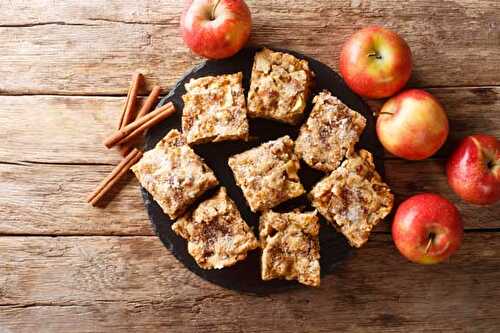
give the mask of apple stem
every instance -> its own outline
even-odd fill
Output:
[[[495,151],[491,152],[485,152],[486,160],[486,166],[488,169],[493,171],[498,165],[500,165],[498,162],[497,164],[496,158],[497,152]]]
[[[426,255],[428,253],[432,244],[433,238],[434,237],[430,237],[426,246],[425,251]]]
[[[375,58],[380,60],[381,58],[382,60],[382,56],[380,55],[376,52],[371,52],[373,53],[369,53],[368,56],[371,57],[375,57]]]
[[[211,20],[215,20],[215,12],[220,2],[220,0],[217,0],[217,1],[214,6],[211,13]]]
[[[378,111],[380,112],[374,112],[374,116],[378,116],[377,117],[381,115],[393,115],[393,113],[387,112],[382,112]]]

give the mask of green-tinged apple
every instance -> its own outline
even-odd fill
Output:
[[[492,136],[479,134],[466,137],[460,143],[447,162],[446,170],[450,187],[464,200],[473,204],[484,205],[492,204],[500,200],[500,141]]]
[[[181,26],[183,38],[185,42],[193,52],[201,56],[211,59],[220,59],[229,57],[237,53],[247,43],[251,30],[251,14],[249,9],[244,0],[185,0],[186,6],[181,18]]]
[[[400,93],[387,101],[383,106],[377,119],[376,130],[379,139],[385,149],[396,156],[410,160],[421,160],[429,157],[436,153],[446,140],[449,132],[449,125],[447,116],[443,108],[436,98],[430,94],[422,90],[416,89],[412,89]]]
[[[433,264],[438,263],[446,259],[456,252],[462,243],[463,235],[463,226],[460,214],[455,206],[448,200],[438,195],[430,193],[424,193],[412,197],[403,202],[399,207],[395,215],[392,227],[392,236],[396,246],[402,255],[413,262],[423,264]]]
[[[385,98],[393,95],[404,87],[410,77],[412,69],[412,61],[411,50],[405,41],[398,35],[394,32],[378,26],[370,26],[355,33],[344,45],[341,52],[340,57],[339,69],[345,81],[350,88],[357,93],[362,96],[370,98]]]

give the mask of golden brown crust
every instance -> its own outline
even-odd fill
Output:
[[[187,144],[185,140],[177,130],[172,130],[151,150],[147,151],[139,162],[132,167],[132,169],[142,186],[152,195],[156,202],[160,205],[164,212],[174,219],[183,214],[190,205],[207,190],[217,185],[218,182],[213,172],[203,161]]]
[[[366,123],[366,119],[360,114],[352,110],[327,91],[323,91],[313,99],[315,105],[307,121],[301,128],[300,133],[296,141],[295,150],[298,155],[309,165],[314,168],[326,172],[331,172],[337,168],[346,155],[351,155],[354,151],[354,147],[365,127]]]
[[[299,196],[303,194],[304,190],[297,173],[300,167],[299,161],[293,150],[294,144],[292,140],[287,136],[265,143],[260,146],[230,157],[228,163],[233,172],[237,185],[240,186],[247,201],[252,211],[255,212],[270,209],[283,202]]]
[[[261,275],[263,280],[270,280],[276,278],[284,278],[288,280],[297,280],[303,284],[316,287],[320,285],[320,266],[319,261],[320,255],[318,234],[319,236],[319,221],[316,211],[305,213],[296,212],[284,213],[276,213],[271,211],[267,211],[260,217],[260,238],[261,246],[263,250],[261,264]]]
[[[235,204],[228,196],[223,186],[213,197],[199,204],[197,208],[186,214],[175,222],[172,226],[172,230],[188,241],[188,251],[202,269],[218,269],[234,265],[237,261],[245,259],[248,252],[258,247],[258,243],[253,233],[242,218]]]
[[[184,105],[182,120],[182,126],[183,132],[189,144],[196,144],[210,142],[215,142],[229,140],[247,140],[249,129],[247,117],[247,111],[242,84],[243,73],[239,73],[217,76],[208,76],[197,79],[193,79],[185,85],[187,93],[183,95]]]
[[[352,246],[361,247],[368,239],[372,228],[388,215],[392,209],[394,197],[390,192],[390,188],[381,179],[380,175],[376,172],[371,153],[365,150],[360,150],[359,154],[355,154],[344,161],[341,166],[314,186],[309,195],[313,205],[329,222],[340,230],[349,241]]]
[[[297,124],[301,119],[303,115],[313,82],[314,74],[309,68],[308,62],[304,60],[300,60],[290,54],[272,51],[268,49],[264,49],[256,54],[252,71],[251,83],[248,95],[248,109],[250,117],[268,118],[291,124]]]

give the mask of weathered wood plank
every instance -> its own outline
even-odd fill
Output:
[[[435,266],[423,266],[409,263],[397,253],[389,237],[385,235],[377,235],[364,248],[340,265],[335,273],[323,279],[320,289],[301,288],[290,292],[263,297],[244,295],[222,289],[203,281],[182,267],[161,245],[155,237],[1,237],[0,280],[0,331],[7,332],[59,331],[88,332],[92,331],[121,332],[125,330],[156,332],[164,331],[175,332],[272,332],[292,330],[298,332],[398,332],[402,330],[414,332],[493,332],[498,328],[500,312],[497,302],[500,292],[498,287],[500,258],[500,240],[496,235],[485,233],[467,233],[462,249],[448,262]]]
[[[6,164],[0,166],[0,216],[0,233],[7,234],[45,234],[110,235],[152,235],[152,230],[140,194],[138,182],[131,174],[110,195],[103,199],[103,203],[108,203],[105,209],[93,207],[86,202],[86,198],[98,185],[101,180],[112,170],[113,166],[48,165],[40,164],[12,165]]]
[[[0,146],[0,162],[19,163],[23,165],[1,165],[0,177],[2,200],[0,209],[6,217],[0,221],[0,232],[22,234],[151,234],[135,180],[132,186],[125,186],[105,210],[93,209],[84,203],[85,195],[93,190],[104,175],[112,169],[111,165],[91,165],[97,163],[102,164],[116,164],[120,157],[116,151],[105,150],[101,140],[114,128],[124,99],[113,97],[22,96],[17,97],[0,96],[0,140],[5,143]],[[441,193],[457,203],[464,217],[466,228],[499,228],[500,205],[487,208],[476,207],[460,202],[447,186],[442,159],[419,162],[390,161],[386,162],[386,178],[400,199],[417,192],[426,191]],[[458,138],[471,133],[482,132],[500,136],[500,116],[497,111],[500,106],[500,88],[480,88],[462,89],[435,89],[431,90],[445,105],[449,115],[452,129],[450,142],[456,142]],[[86,164],[90,165],[44,165],[45,163]],[[389,230],[386,222],[376,230]]]
[[[38,0],[28,3],[18,1],[5,4],[0,12],[0,44],[4,47],[0,59],[0,92],[4,94],[125,94],[131,72],[139,68],[148,76],[149,86],[159,83],[167,87],[172,85],[179,76],[199,60],[190,54],[181,40],[178,25],[183,3],[179,1],[93,1],[82,3],[76,0],[60,2]],[[414,54],[415,69],[411,84],[415,86],[435,86],[496,85],[500,83],[497,73],[492,69],[500,67],[500,27],[497,19],[500,12],[500,3],[494,0],[469,1],[449,1],[415,0],[403,2],[395,0],[360,1],[326,1],[306,0],[294,1],[293,7],[288,0],[274,1],[248,1],[253,13],[254,23],[251,43],[289,48],[306,53],[336,68],[340,47],[347,37],[357,29],[370,24],[381,24],[394,29],[406,38]]]
[[[436,154],[437,157],[447,157],[456,146],[461,139],[468,135],[481,133],[493,135],[500,139],[500,88],[496,87],[478,87],[474,88],[437,88],[425,89],[438,99],[445,109],[449,119],[450,130],[448,139],[442,148]],[[372,101],[368,103],[373,111],[378,111],[383,104],[383,101]]]
[[[85,198],[98,184],[113,167],[109,165],[100,166],[88,165],[55,165],[33,164],[18,165],[0,164],[0,210],[2,217],[0,221],[0,234],[41,234],[106,235],[110,234],[121,235],[151,235],[152,231],[144,208],[137,181],[131,176],[114,195],[105,209],[92,207],[85,202]],[[438,192],[456,203],[463,217],[466,229],[500,228],[500,204],[487,207],[472,206],[463,202],[448,188],[442,160],[430,160],[419,162],[409,162],[398,160],[387,160],[385,164],[386,172],[385,178],[396,195],[397,203],[411,195],[422,192]],[[376,231],[390,231],[390,219],[377,227]]]
[[[450,200],[456,205],[460,212],[466,229],[500,228],[500,203],[490,206],[485,207],[473,205],[466,203],[459,198],[448,185],[445,173],[445,161],[440,159],[430,159],[432,160],[418,161],[390,160],[385,161],[385,179],[396,196],[396,203],[394,211],[403,200],[415,194],[426,192],[430,192],[439,194]],[[390,231],[390,225],[387,221],[375,228],[378,231]]]
[[[0,140],[6,144],[0,146],[0,161],[12,163],[26,161],[49,163],[100,163],[117,164],[121,157],[117,150],[108,150],[103,144],[104,139],[116,129],[125,98],[109,97],[91,97],[37,96],[0,96]]]
[[[0,145],[0,162],[30,161],[48,163],[103,163],[116,164],[121,156],[115,151],[107,150],[102,143],[105,137],[116,128],[125,97],[80,97],[58,96],[0,96],[0,141],[7,144]],[[446,109],[451,123],[450,137],[446,146],[439,154],[444,157],[460,138],[475,133],[486,133],[500,137],[500,87],[490,87],[488,88],[444,88],[429,89],[442,103]]]

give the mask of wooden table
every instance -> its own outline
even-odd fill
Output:
[[[442,100],[451,121],[451,134],[445,147],[433,158],[415,163],[386,157],[386,181],[391,185],[399,200],[422,191],[437,192],[454,201],[464,216],[466,232],[462,248],[449,262],[429,268],[409,263],[398,254],[391,240],[388,221],[379,226],[368,244],[322,281],[321,289],[304,288],[266,297],[245,296],[207,283],[184,268],[162,245],[154,235],[144,209],[136,180],[130,177],[105,209],[96,209],[85,203],[85,197],[120,159],[118,152],[104,149],[102,139],[115,128],[132,73],[138,70],[145,74],[148,83],[141,95],[146,95],[154,83],[169,89],[181,74],[202,60],[190,54],[180,38],[178,27],[182,0],[148,1],[126,0],[90,1],[3,0],[0,9],[0,332],[257,332],[285,331],[290,332],[496,332],[500,331],[500,205],[481,208],[462,203],[448,188],[443,170],[449,150],[465,135],[480,132],[500,136],[500,1],[494,0],[435,1],[431,0],[354,0],[350,1],[278,0],[248,1],[255,21],[250,43],[289,48],[308,54],[336,69],[340,46],[352,32],[369,24],[382,24],[399,32],[408,42],[414,54],[414,72],[409,86],[424,88]]]

